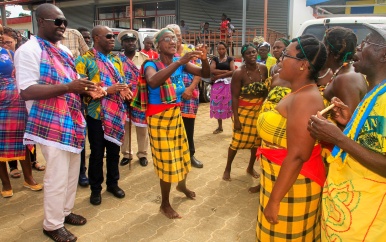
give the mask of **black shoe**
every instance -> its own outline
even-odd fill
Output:
[[[100,205],[101,203],[102,197],[101,199],[101,194],[102,193],[98,192],[93,191],[92,193],[91,191],[90,202],[91,204],[96,205]]]
[[[203,168],[203,164],[193,156],[191,156],[191,165],[194,167],[199,168]]]
[[[79,176],[78,183],[80,186],[87,187],[89,185],[89,181],[86,175],[84,174],[86,173],[81,173]]]
[[[130,163],[132,159],[133,158],[124,158],[120,161],[120,165],[123,166],[124,166]]]
[[[120,188],[116,185],[116,186],[107,187],[107,191],[113,194],[115,197],[120,198],[124,198],[125,196],[125,192]]]
[[[144,167],[148,165],[148,161],[146,157],[141,157],[140,159],[139,157],[139,162],[141,166],[145,166]]]
[[[77,239],[78,238],[74,235],[64,227],[62,227],[60,228],[52,231],[48,231],[44,229],[43,228],[43,233],[49,237],[53,240],[57,242],[67,241],[68,242],[75,242]]]

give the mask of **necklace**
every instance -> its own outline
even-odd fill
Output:
[[[331,82],[335,79],[339,72],[342,68],[348,66],[348,65],[353,63],[352,61],[350,62],[345,62],[334,72],[332,77],[331,78],[330,82]]]
[[[221,60],[219,56],[219,64],[220,63],[222,63],[227,61],[227,57],[225,54],[224,58],[221,58]]]
[[[256,63],[256,67],[259,73],[261,80],[262,82],[263,80],[263,78],[261,72],[259,68],[259,65],[257,64]],[[253,82],[253,81],[250,75],[249,74],[247,67],[245,65],[245,69],[248,77],[251,82]]]
[[[328,68],[326,72],[325,71],[325,75],[324,73],[323,75],[318,77],[318,79],[322,79],[327,76],[327,75],[330,71],[332,69]]]
[[[308,84],[303,86],[294,92],[292,92],[283,97],[282,99],[284,99],[291,95],[296,93],[305,88],[311,86],[316,86],[316,83],[311,83],[313,84]]]

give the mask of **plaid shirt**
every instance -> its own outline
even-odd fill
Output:
[[[79,56],[81,56],[85,54],[89,49],[88,45],[86,43],[83,38],[83,37],[79,31],[75,29],[70,29],[68,27],[63,35],[63,39],[60,41],[62,45],[66,46],[71,51],[73,56],[75,59]]]
[[[85,121],[81,112],[81,104],[79,95],[72,93],[68,93],[52,98],[41,100],[35,100],[30,111],[24,137],[26,139],[32,140],[38,143],[51,146],[63,150],[79,154],[84,147],[85,137]],[[69,83],[78,77],[76,72],[73,58],[69,54],[53,45],[49,41],[36,37],[42,51],[40,69],[40,75],[39,84],[54,85]]]
[[[125,83],[125,76],[123,70],[123,65],[119,57],[113,54],[105,55],[93,48],[84,55],[76,60],[76,66],[78,73],[82,76],[87,76],[92,81],[99,84],[103,87],[108,87],[118,83]],[[87,110],[89,116],[95,119],[101,119],[104,132],[104,138],[118,145],[122,144],[124,133],[124,126],[127,113],[123,100],[119,93],[110,94],[100,99],[92,100],[89,104]]]
[[[192,98],[188,100],[182,99],[181,106],[181,112],[183,117],[190,118],[195,118],[197,113],[199,101],[199,93],[198,86],[196,86],[194,90],[195,94]],[[193,75],[188,73],[184,71],[182,76],[185,86],[186,87],[188,87],[192,84],[194,77]],[[183,50],[181,54],[181,57],[185,55],[187,53],[195,50],[194,46],[189,44],[183,44]],[[200,59],[198,59],[192,64],[194,64],[201,67],[202,63]]]

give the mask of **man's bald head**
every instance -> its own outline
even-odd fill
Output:
[[[56,6],[52,4],[48,3],[43,3],[45,4],[42,4],[37,8],[35,14],[37,19],[38,18],[47,18],[47,16],[50,12],[57,11],[58,11],[63,14],[61,10]]]
[[[94,48],[98,51],[101,52],[106,55],[112,51],[115,45],[115,41],[114,39],[115,37],[112,31],[109,27],[100,25],[98,25],[93,28],[91,32],[94,44]]]
[[[93,40],[95,37],[96,36],[101,35],[107,31],[105,30],[111,31],[111,29],[109,27],[101,25],[99,25],[95,26],[92,30],[91,33]]]
[[[55,43],[62,39],[67,25],[67,21],[62,11],[56,6],[48,3],[44,3],[37,8],[35,13],[38,27],[38,36],[53,43]]]

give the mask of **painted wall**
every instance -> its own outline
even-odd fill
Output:
[[[386,13],[386,6],[376,6],[372,7],[368,7],[356,8],[351,8],[349,7],[345,8],[345,14],[382,14]],[[364,1],[348,1],[347,0],[346,5],[358,5],[373,4],[376,2],[373,0],[368,0]]]
[[[19,30],[28,30],[32,32],[33,28],[32,29],[32,24],[31,22],[29,23],[25,23],[13,24],[9,24],[8,27]]]
[[[306,0],[290,0],[289,3],[290,4],[289,9],[289,19],[288,23],[289,23],[288,29],[289,29],[290,38],[292,38],[296,37],[298,31],[302,23],[307,20],[314,19],[316,18],[313,15],[313,8],[311,7],[307,7],[306,4]]]

